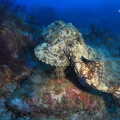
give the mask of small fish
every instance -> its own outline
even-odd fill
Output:
[[[28,15],[29,18],[33,19],[34,17],[32,15]]]
[[[46,4],[43,6],[48,6]]]
[[[112,38],[108,38],[107,40],[112,40]]]
[[[119,11],[117,12],[120,12],[120,8]]]
[[[5,30],[0,30],[0,31],[3,35],[5,32]]]

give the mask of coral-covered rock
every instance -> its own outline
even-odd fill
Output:
[[[41,75],[37,75],[30,78],[31,79],[26,80],[22,87],[17,90],[7,101],[7,106],[8,104],[9,108],[15,110],[13,111],[19,112],[25,114],[31,113],[33,116],[38,115],[38,116],[43,115],[49,115],[47,116],[53,115],[57,117],[66,117],[75,114],[79,113],[81,111],[85,111],[87,110],[92,112],[96,112],[96,116],[98,117],[99,115],[100,107],[102,110],[106,110],[105,106],[101,106],[102,105],[105,104],[102,98],[98,98],[98,97],[81,90],[79,85],[77,86],[70,81],[70,80],[66,78],[62,78],[57,80],[50,79],[45,73],[41,73]],[[80,82],[76,83],[79,84],[79,83]]]

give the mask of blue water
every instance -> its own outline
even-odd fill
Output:
[[[75,26],[78,28],[81,27],[87,28],[90,24],[91,23],[98,27],[104,28],[106,27],[112,30],[113,32],[118,33],[120,32],[120,0],[79,0],[17,0],[17,3],[28,5],[27,6],[26,16],[30,15],[34,16],[34,21],[38,22],[36,23],[40,25],[42,21],[42,25],[47,25],[51,23],[56,20],[62,20],[66,22],[70,22]]]

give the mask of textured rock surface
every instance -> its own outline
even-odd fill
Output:
[[[64,78],[63,78],[56,80],[49,79],[46,74],[41,73],[41,75],[34,76],[26,81],[23,86],[14,93],[12,95],[7,101],[7,105],[8,105],[10,109],[12,109],[17,112],[24,113],[24,114],[31,113],[34,115],[37,114],[48,115],[53,115],[59,118],[71,116],[71,115],[79,113],[81,111],[82,111],[90,110],[92,115],[94,111],[95,113],[96,111],[96,117],[98,117],[100,113],[98,112],[101,110],[106,110],[105,106],[101,107],[101,109],[98,108],[105,103],[103,99],[91,94],[89,94],[86,92],[80,89],[80,86],[79,81],[78,83],[74,83],[68,79]],[[76,86],[75,84],[79,84],[79,85]]]

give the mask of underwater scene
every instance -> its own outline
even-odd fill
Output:
[[[120,120],[120,0],[47,0],[0,0],[0,120]]]

